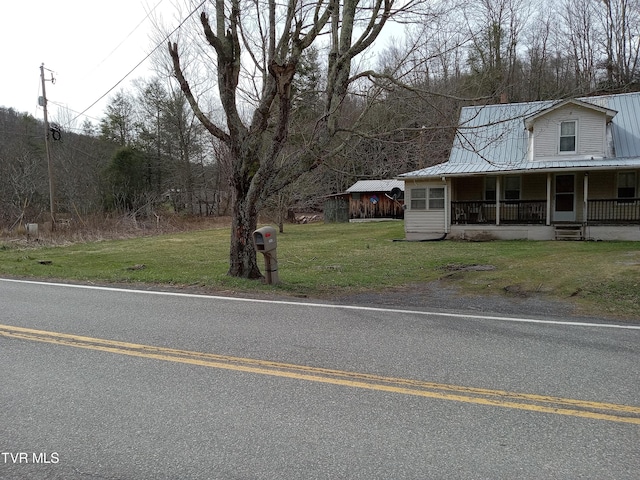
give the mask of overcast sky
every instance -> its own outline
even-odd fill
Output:
[[[121,89],[130,90],[132,80],[153,75],[148,61],[127,76],[157,45],[151,39],[159,36],[153,20],[160,22],[166,32],[173,31],[190,12],[184,5],[190,3],[177,0],[2,0],[0,11],[3,21],[0,30],[0,50],[2,70],[0,74],[0,106],[28,113],[39,119],[43,119],[43,109],[38,106],[38,97],[42,95],[40,65],[44,64],[47,81],[53,76],[56,82],[46,81],[45,86],[48,101],[49,120],[65,125],[69,118],[61,110],[75,117],[97,102],[84,116],[78,118],[71,127],[80,128],[86,118],[96,125],[102,117],[109,98]],[[377,44],[385,45],[384,37],[399,31],[392,26],[388,26]],[[177,5],[183,5],[183,13],[178,12]],[[164,40],[160,48],[166,49]]]
[[[59,103],[78,113],[82,112],[108,91],[141,61],[154,47],[149,36],[154,34],[153,23],[147,14],[160,15],[166,25],[178,26],[172,0],[59,0],[55,1],[33,0],[3,0],[0,10],[3,21],[0,30],[2,72],[0,74],[0,106],[28,113],[41,119],[43,115],[42,108],[38,107],[38,98],[42,93],[40,77],[40,65],[44,63],[45,68],[53,71],[55,83],[47,81],[45,85],[50,115],[55,122]],[[147,63],[134,71],[111,95],[123,87],[128,90],[132,79],[148,76],[150,71]],[[108,96],[87,113],[94,125],[103,114]],[[51,72],[46,71],[46,78],[51,79]],[[81,125],[85,118],[80,118],[77,126]]]

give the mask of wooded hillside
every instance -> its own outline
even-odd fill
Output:
[[[296,172],[294,183],[283,182],[262,208],[275,218],[294,208],[318,208],[324,195],[342,192],[358,179],[386,178],[447,160],[461,105],[555,99],[640,90],[640,2],[636,0],[561,0],[557,2],[526,2],[522,0],[481,0],[468,6],[434,2],[407,21],[401,35],[384,48],[380,44],[352,74],[351,88],[341,108],[343,134],[350,135],[348,144],[311,167],[297,172],[295,158],[306,149],[321,116],[327,66],[316,47],[304,51],[291,86],[292,117],[282,161]],[[56,133],[49,131],[57,216],[73,220],[96,215],[129,215],[143,217],[165,212],[195,215],[227,215],[230,203],[228,151],[206,131],[193,113],[168,67],[165,74],[134,83],[112,96],[99,124],[64,122],[65,112],[58,112]],[[0,229],[12,229],[24,224],[49,220],[49,182],[42,120],[6,107],[0,109]],[[347,126],[358,123],[358,132],[350,132]],[[167,66],[172,61],[165,52]]]

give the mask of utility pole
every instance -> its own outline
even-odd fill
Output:
[[[44,112],[44,122],[45,146],[48,168],[50,196],[50,206],[51,228],[54,232],[56,223],[55,216],[56,216],[55,203],[55,190],[53,169],[49,139],[49,130],[50,130],[47,113],[47,102],[45,84],[44,67],[44,63],[40,65],[42,88],[42,102],[41,102]],[[50,81],[54,83],[53,74]]]

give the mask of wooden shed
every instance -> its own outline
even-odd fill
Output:
[[[323,206],[324,216],[324,223],[344,223],[349,222],[349,201],[348,194],[343,193],[341,194],[336,194],[325,197]]]
[[[360,180],[350,187],[346,192],[349,203],[349,220],[368,219],[400,219],[404,218],[404,182],[397,180]]]

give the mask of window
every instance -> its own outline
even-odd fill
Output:
[[[507,176],[501,178],[502,193],[501,198],[504,200],[520,200],[521,180],[519,176]],[[497,177],[491,176],[485,177],[484,196],[486,201],[495,201],[497,197]]]
[[[496,177],[485,177],[485,200],[490,201],[496,201]]]
[[[411,189],[411,210],[442,210],[445,206],[445,187],[431,187],[429,188],[421,188]]]
[[[620,172],[618,175],[617,198],[621,199],[630,199],[636,197],[636,172]]]
[[[426,210],[426,188],[418,188],[416,189],[411,189],[411,210]]]
[[[445,196],[445,191],[444,187],[439,187],[435,188],[429,188],[429,209],[444,209],[445,205],[444,206]]]
[[[520,200],[520,176],[508,176],[504,178],[504,200]]]
[[[560,153],[576,153],[576,121],[566,121],[560,123],[560,134],[559,149]]]

